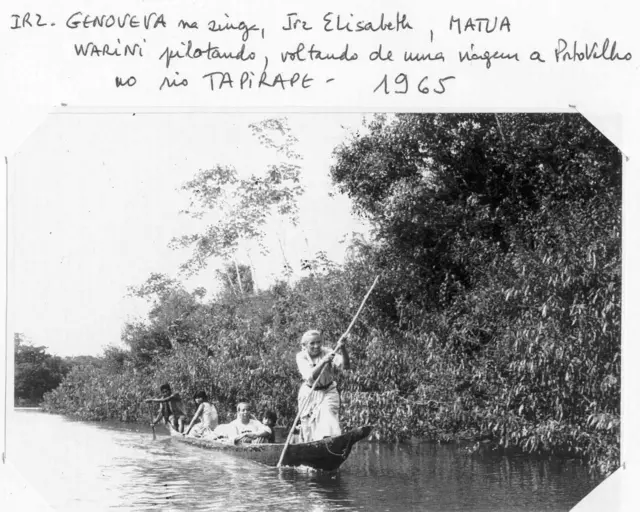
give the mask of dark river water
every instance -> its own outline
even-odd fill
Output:
[[[330,474],[284,468],[269,468],[228,455],[174,442],[160,432],[155,442],[149,427],[125,424],[77,422],[33,410],[15,410],[7,423],[8,445],[7,456],[25,478],[53,509],[66,511],[121,510],[189,511],[193,510],[252,511],[519,511],[568,511],[599,483],[579,463],[542,461],[524,457],[473,457],[456,447],[425,444],[417,446],[359,443],[338,473]]]

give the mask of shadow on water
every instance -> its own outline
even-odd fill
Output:
[[[18,411],[10,424],[10,454],[38,492],[58,510],[222,510],[229,512],[249,510],[292,511],[478,511],[569,510],[598,483],[577,463],[540,460],[524,457],[473,457],[454,446],[358,443],[347,461],[338,472],[328,473],[302,469],[267,467],[223,453],[174,442],[159,430],[158,440],[153,441],[150,427],[115,423],[93,423],[73,422],[59,416]]]

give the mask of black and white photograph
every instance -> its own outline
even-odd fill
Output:
[[[456,113],[364,112],[61,112],[50,114],[8,160],[8,327],[13,345],[12,395],[6,423],[7,454],[41,499],[53,510],[489,511],[570,511],[621,465],[622,152],[597,127],[579,113],[509,112]]]

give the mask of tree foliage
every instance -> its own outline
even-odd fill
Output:
[[[371,239],[353,239],[345,264],[337,265],[321,252],[301,265],[306,276],[293,283],[283,280],[266,289],[251,291],[250,269],[229,260],[218,275],[223,291],[207,301],[201,291],[188,292],[179,282],[157,274],[131,292],[150,301],[149,319],[125,326],[123,337],[130,350],[109,349],[101,366],[78,368],[46,400],[50,410],[81,410],[95,418],[138,417],[145,413],[136,403],[166,380],[187,395],[203,388],[216,398],[224,416],[242,398],[276,410],[283,426],[294,420],[299,381],[293,358],[304,330],[322,328],[329,346],[343,333],[375,276],[382,276],[348,342],[355,369],[341,380],[344,424],[373,423],[377,438],[395,441],[417,436],[438,440],[468,439],[507,449],[584,457],[606,474],[618,465],[620,425],[621,159],[618,150],[579,115],[404,115],[395,116],[376,116],[366,128],[336,148],[332,177],[339,190],[350,197],[357,213],[368,219],[373,229]],[[220,168],[188,186],[204,209],[216,207],[225,183],[242,192],[235,197],[258,201],[231,171]],[[205,244],[193,254],[205,259],[212,255],[209,244],[235,249],[236,235],[253,236],[265,225],[248,210],[235,210],[243,225],[222,242],[205,234],[192,241]],[[273,207],[294,201],[295,194],[264,199]],[[293,140],[283,128],[285,157]],[[268,132],[257,131],[269,145]]]
[[[296,225],[298,217],[297,197],[301,196],[299,154],[294,150],[297,140],[291,132],[286,119],[271,118],[249,126],[263,147],[274,151],[279,159],[278,163],[268,164],[261,171],[252,172],[246,177],[233,166],[216,165],[210,169],[200,171],[181,188],[191,196],[189,209],[182,212],[198,219],[206,218],[211,220],[203,232],[176,238],[172,242],[173,248],[193,247],[193,255],[181,266],[189,275],[205,268],[210,258],[216,257],[226,262],[233,261],[236,266],[236,278],[238,290],[242,293],[250,286],[243,280],[236,261],[242,242],[252,241],[257,243],[263,252],[267,250],[264,243],[267,223],[271,217],[279,217]]]
[[[41,402],[45,393],[55,388],[59,385],[69,368],[68,364],[61,358],[47,353],[45,346],[35,346],[27,340],[23,334],[15,332],[14,337],[15,364],[14,369],[14,403],[35,405]]]
[[[202,307],[202,299],[206,292],[203,288],[197,288],[189,293],[181,283],[162,274],[152,274],[143,285],[129,287],[129,294],[134,297],[142,298],[151,305],[147,321],[132,321],[125,324],[122,331],[121,339],[131,350],[133,360],[137,366],[148,365],[156,356],[168,354],[173,349],[182,344],[198,343],[208,336],[198,328],[206,313]]]
[[[253,274],[249,265],[231,263],[226,263],[220,270],[215,271],[222,288],[222,293],[224,293],[236,296],[241,296],[246,293],[252,294],[255,290],[255,284],[253,278]]]
[[[617,149],[580,115],[535,115],[405,115],[375,118],[367,135],[355,137],[337,149],[332,175],[341,190],[351,196],[356,211],[370,220],[374,229],[374,242],[369,252],[370,260],[386,277],[386,287],[393,292],[399,325],[405,331],[426,333],[425,341],[453,363],[456,406],[481,433],[489,434],[503,446],[514,444],[529,450],[562,450],[592,455],[619,442],[621,248],[621,156]]]

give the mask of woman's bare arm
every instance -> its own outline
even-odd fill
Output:
[[[189,425],[184,435],[188,435],[191,429],[197,420],[202,414],[204,409],[204,403],[200,404]]]

